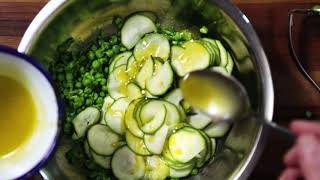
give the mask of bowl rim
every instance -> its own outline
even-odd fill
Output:
[[[226,13],[235,23],[247,39],[256,60],[256,66],[258,70],[261,81],[260,86],[264,90],[261,95],[261,116],[267,120],[272,122],[274,103],[274,91],[271,72],[267,57],[260,41],[248,17],[235,5],[229,0],[208,0],[214,3]],[[33,20],[24,35],[18,47],[18,51],[26,53],[30,51],[30,47],[35,43],[38,37],[37,36],[46,26],[50,18],[67,3],[72,1],[64,0],[56,0],[54,1],[49,1]],[[232,179],[247,179],[253,170],[258,160],[261,155],[267,140],[267,129],[260,125],[259,129],[256,135],[256,138],[251,150],[248,154],[241,167],[236,170],[231,176]]]
[[[41,168],[47,161],[55,150],[58,144],[58,142],[60,138],[60,134],[62,127],[62,120],[64,116],[64,105],[57,95],[56,90],[56,89],[53,82],[54,82],[48,71],[39,63],[36,60],[29,56],[23,53],[21,53],[14,49],[6,46],[0,45],[0,53],[16,57],[19,60],[24,61],[33,66],[36,70],[40,72],[50,85],[54,93],[55,99],[56,99],[57,109],[58,110],[57,115],[57,129],[55,133],[52,144],[49,147],[47,151],[41,159],[32,167],[26,172],[21,175],[17,177],[14,178],[17,179],[24,179],[34,174],[40,170]]]

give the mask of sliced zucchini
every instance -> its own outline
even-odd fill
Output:
[[[112,157],[110,156],[102,156],[94,152],[95,151],[90,151],[92,158],[94,161],[96,163],[102,167],[106,169],[110,169],[111,167],[111,161]]]
[[[170,168],[169,175],[170,177],[175,178],[182,178],[188,176],[192,171],[194,167],[194,165],[192,166],[190,166],[184,169],[178,169]]]
[[[159,100],[151,100],[142,105],[140,113],[139,112],[138,124],[140,128],[144,133],[148,134],[152,134],[156,132],[163,124],[164,123],[167,111],[165,105],[163,105],[163,102]]]
[[[194,165],[195,161],[194,160],[188,161],[190,162],[184,163],[178,162],[178,161],[174,159],[169,149],[168,144],[169,143],[166,143],[163,150],[162,157],[162,158],[167,165],[168,166],[171,168],[178,169],[184,169]]]
[[[98,124],[93,126],[88,130],[87,139],[88,143],[91,149],[92,150],[96,153],[100,155],[108,156],[113,154],[115,150],[124,144],[125,143],[121,142],[121,137],[117,134],[113,132],[110,128],[104,125]]]
[[[175,105],[170,102],[166,101],[163,101],[164,106],[165,105],[167,112],[165,120],[165,124],[170,127],[170,129],[174,127],[179,123],[181,122],[181,117],[178,109]]]
[[[225,67],[227,65],[228,61],[227,52],[223,45],[222,44],[219,40],[215,40],[216,42],[216,44],[218,48],[220,53],[220,57],[219,60],[220,58],[220,63],[218,65],[222,67]]]
[[[128,18],[125,22],[121,30],[121,41],[124,46],[128,49],[132,49],[143,36],[148,33],[155,32],[157,29],[153,21],[149,18],[143,15],[135,14]]]
[[[91,151],[88,143],[86,139],[84,142],[84,148],[85,152],[89,159],[90,158],[91,160],[92,157],[91,152],[89,151]]]
[[[139,86],[144,89],[146,86],[146,84],[147,80],[151,78],[152,76],[154,65],[154,60],[153,62],[152,58],[148,58],[145,62],[142,67],[138,73],[136,77],[136,80]]]
[[[126,71],[128,75],[131,79],[135,79],[136,76],[140,70],[140,68],[141,68],[139,63],[135,60],[134,55],[132,55],[129,59],[126,67]]]
[[[192,111],[192,107],[188,102],[183,99],[183,100],[180,101],[180,104],[181,106],[184,110],[186,114]]]
[[[110,98],[112,97],[108,95],[108,96],[105,97],[104,100],[103,106],[101,110],[102,111],[101,115],[102,113],[102,117],[100,123],[101,124],[106,124],[105,119],[104,121],[105,114],[110,106],[114,103],[114,99]]]
[[[227,71],[229,75],[231,75],[233,70],[234,64],[232,57],[229,52],[228,54],[227,52],[228,62],[225,68],[226,68],[226,72]]]
[[[82,111],[74,118],[72,122],[75,130],[75,137],[76,139],[80,138],[84,136],[88,128],[93,125],[97,123],[98,123],[100,116],[100,111],[96,108],[92,107],[88,107]]]
[[[134,83],[132,83],[132,82],[128,84],[127,87],[127,94],[129,101],[130,101],[141,98],[142,96],[143,98],[143,95],[139,86]]]
[[[150,152],[154,154],[161,154],[166,140],[169,129],[170,128],[166,125],[163,125],[160,129],[156,131],[153,135],[145,134],[143,138],[144,142],[145,145]]]
[[[157,96],[165,94],[167,91],[171,86],[173,82],[174,75],[171,67],[169,61],[166,61],[159,69],[151,78],[146,81],[146,88],[152,95],[156,95]]]
[[[108,78],[108,83],[107,85],[108,91],[111,97],[116,100],[117,99],[128,96],[127,95],[127,83],[129,82],[130,78],[127,73],[126,70],[126,65],[121,65],[113,70],[110,74]]]
[[[180,115],[182,121],[185,120],[186,116],[185,112],[182,106],[180,104],[182,100],[183,102],[183,98],[181,90],[178,88],[176,89],[175,89],[170,92],[166,95],[164,99],[172,103],[179,109]]]
[[[125,133],[126,127],[124,120],[125,112],[130,102],[129,102],[127,98],[121,98],[117,100],[110,106],[110,107],[106,113],[105,120],[106,124],[115,132],[121,135],[122,135]]]
[[[202,129],[209,125],[212,121],[212,120],[209,116],[202,114],[204,113],[198,112],[196,110],[196,113],[198,114],[189,116],[188,121],[189,124],[193,127],[197,129]]]
[[[163,162],[159,156],[153,155],[155,156],[150,156],[146,157],[146,170],[145,174],[144,179],[149,180],[162,180],[166,179],[169,174],[169,167]]]
[[[209,52],[208,51],[200,42],[196,41],[189,41],[182,44],[182,49],[181,47],[173,46],[171,49],[171,64],[176,73],[180,76],[183,76],[190,72],[203,69],[209,67],[211,61]]]
[[[214,66],[210,68],[211,71],[215,71],[220,73],[226,76],[230,76],[230,75],[226,68],[224,67],[216,66]]]
[[[128,61],[128,59],[132,56],[132,52],[128,51],[129,52],[124,52],[116,56],[113,60],[109,67],[109,73],[110,73],[116,68],[122,65],[126,65]]]
[[[155,57],[160,58],[165,61],[169,58],[170,50],[170,45],[168,40],[164,35],[156,33],[150,33],[152,34],[148,34],[142,39],[137,43],[134,49],[134,55],[137,61],[142,61],[147,59],[151,57]]]
[[[211,158],[214,157],[216,150],[217,145],[216,140],[215,138],[210,138],[212,147],[211,156]]]
[[[134,135],[140,138],[143,138],[144,134],[140,129],[138,125],[137,121],[134,115],[134,111],[137,105],[138,104],[143,100],[141,99],[135,99],[137,100],[132,101],[128,107],[125,114],[125,123],[128,130]]]
[[[128,146],[131,150],[137,154],[145,156],[146,155],[151,155],[151,153],[146,147],[144,143],[143,139],[139,138],[135,136],[129,131],[127,131],[126,134],[126,139]]]
[[[211,156],[212,146],[210,138],[203,132],[201,131],[199,131],[204,138],[206,142],[206,148],[200,153],[196,163],[196,167],[199,168],[203,167],[205,163],[209,160]]]
[[[145,163],[143,157],[138,155],[133,152],[126,146],[119,148],[115,153],[112,158],[111,165],[113,173],[118,179],[123,180],[134,180],[143,178],[145,174]]]
[[[230,128],[230,124],[228,123],[223,122],[221,123],[215,124],[213,123],[209,125],[209,126],[204,129],[204,131],[209,137],[213,138],[217,137],[221,137],[225,135]]]
[[[180,129],[173,134],[169,137],[169,149],[171,153],[173,158],[180,162],[185,163],[193,159],[194,158],[202,151],[206,148],[206,142],[203,136],[196,130],[192,128],[186,127]]]
[[[219,49],[216,43],[216,40],[208,38],[202,38],[203,42],[208,45],[210,49],[214,55],[213,59],[215,59],[211,61],[211,65],[215,65],[220,64],[220,54]]]

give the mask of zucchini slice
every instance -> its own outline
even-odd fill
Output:
[[[159,156],[153,155],[155,156],[150,156],[146,157],[146,170],[145,174],[144,179],[149,180],[162,180],[166,179],[169,174],[169,167],[163,162]]]
[[[201,131],[199,131],[204,138],[206,142],[206,148],[198,155],[201,156],[197,159],[196,166],[198,168],[199,168],[203,167],[205,163],[209,160],[211,156],[212,146],[210,138],[203,132]]]
[[[126,65],[121,65],[113,70],[110,74],[108,78],[108,83],[107,85],[108,91],[111,97],[116,100],[117,99],[124,97],[127,97],[127,83],[128,83],[130,79],[126,71]]]
[[[164,123],[167,111],[165,105],[163,105],[163,102],[159,100],[151,100],[147,102],[141,107],[141,109],[139,114],[138,123],[140,128],[144,133],[148,134],[152,134],[156,132],[163,124]]]
[[[127,143],[129,148],[134,152],[137,154],[144,156],[147,155],[151,155],[151,153],[147,148],[144,143],[143,139],[139,138],[135,136],[129,131],[127,131],[125,136],[126,138]]]
[[[170,102],[175,105],[178,109],[180,113],[180,117],[182,121],[184,121],[186,117],[185,111],[183,107],[179,104],[183,101],[182,91],[178,88],[176,89],[175,89],[170,92],[166,95],[164,99],[169,102]]]
[[[167,125],[163,125],[160,129],[156,131],[153,135],[145,134],[143,138],[144,142],[145,145],[150,152],[154,154],[161,154],[167,137],[169,131],[169,127]]]
[[[136,75],[139,73],[140,69],[141,68],[139,63],[135,60],[134,55],[132,55],[129,59],[127,63],[126,70],[126,71],[128,75],[131,79],[135,79]]]
[[[112,157],[110,156],[102,156],[98,154],[97,155],[94,151],[90,151],[92,158],[94,161],[96,163],[102,167],[106,169],[110,169],[111,167],[111,161]]]
[[[112,158],[111,165],[113,173],[118,179],[123,180],[134,180],[141,179],[144,177],[145,173],[145,163],[143,157],[138,155],[133,152],[126,146],[119,148],[115,153]]]
[[[134,115],[134,111],[136,107],[143,99],[138,99],[133,101],[132,101],[128,107],[125,114],[125,123],[128,130],[134,135],[140,138],[143,138],[144,134],[140,129],[138,125],[137,121]]]
[[[93,150],[97,154],[106,156],[111,155],[115,152],[114,151],[124,144],[125,143],[121,142],[121,137],[117,134],[113,132],[110,128],[104,125],[98,124],[93,126],[88,130],[87,139],[88,143],[92,151]]]
[[[178,169],[170,168],[169,172],[169,176],[173,178],[182,178],[188,176],[192,171],[194,167],[194,165],[183,169]]]
[[[208,51],[199,41],[189,41],[182,44],[182,47],[174,46],[171,49],[171,64],[176,73],[180,76],[183,76],[190,72],[203,69],[209,67],[211,61],[209,52]]]
[[[203,136],[196,130],[192,128],[186,127],[180,129],[173,134],[169,137],[169,149],[171,153],[173,158],[180,162],[185,163],[192,160],[194,158],[202,151],[206,148],[206,142]]]
[[[165,105],[167,112],[165,120],[165,124],[168,126],[169,126],[170,129],[174,127],[179,123],[181,122],[181,117],[178,109],[175,105],[170,102],[166,101],[163,101],[164,106]]]
[[[160,67],[158,67],[159,69],[151,78],[146,81],[146,88],[152,95],[156,95],[157,96],[165,94],[167,91],[171,86],[173,82],[174,75],[171,67],[169,62],[167,61]]]
[[[230,75],[226,68],[224,67],[218,66],[214,66],[210,68],[211,71],[215,71],[220,73],[226,76],[230,76]]]
[[[226,72],[227,71],[229,75],[231,75],[233,70],[234,64],[234,62],[232,57],[229,52],[228,54],[227,52],[228,62],[225,68],[226,68]]]
[[[148,33],[155,32],[157,29],[153,21],[149,18],[143,15],[135,14],[128,18],[125,22],[121,30],[121,41],[124,46],[128,49],[132,49],[143,36]]]
[[[139,72],[138,72],[136,76],[136,80],[139,86],[144,89],[146,86],[146,84],[147,80],[151,78],[154,70],[154,62],[152,58],[148,58],[144,63],[142,67]]]
[[[188,121],[189,124],[193,127],[197,129],[202,129],[209,125],[212,121],[212,120],[209,116],[202,114],[204,113],[198,112],[196,110],[196,113],[198,114],[189,116]]]
[[[143,95],[139,86],[132,82],[128,84],[127,87],[127,94],[129,101],[130,101],[141,98],[142,96],[143,98]]]
[[[214,138],[210,138],[212,147],[211,156],[211,158],[213,158],[215,154],[217,146],[216,139]]]
[[[209,137],[213,138],[217,137],[221,137],[225,135],[228,131],[229,130],[231,125],[230,124],[225,122],[220,122],[222,123],[215,124],[213,123],[209,125],[209,126],[204,129],[204,131]]]
[[[109,73],[110,73],[116,68],[122,65],[126,65],[129,59],[132,55],[132,52],[128,51],[129,52],[124,52],[116,56],[113,60],[109,67]]]
[[[215,40],[216,42],[216,44],[219,50],[220,54],[220,61],[218,65],[222,67],[225,67],[227,65],[228,61],[227,53],[228,53],[222,44],[219,40]]]
[[[208,48],[209,46],[211,53],[215,56],[211,58],[213,58],[210,65],[213,65],[220,64],[220,54],[218,46],[217,48],[216,40],[208,38],[202,38],[202,40],[207,46]]]
[[[125,112],[130,102],[129,102],[127,98],[121,98],[117,100],[110,106],[110,107],[106,113],[105,120],[106,124],[115,132],[121,135],[123,135],[125,132],[126,128],[124,120]]]
[[[156,33],[150,33],[152,34],[148,34],[142,39],[137,43],[134,49],[134,55],[137,61],[142,61],[147,59],[151,57],[155,57],[160,58],[164,61],[165,61],[169,58],[170,50],[170,45],[168,40],[164,35]]]
[[[195,162],[196,161],[192,160],[186,163],[183,163],[179,162],[173,158],[168,146],[168,145],[167,141],[166,143],[163,150],[162,157],[162,158],[167,165],[171,168],[178,169],[184,169],[188,167],[193,166]]]
[[[101,110],[102,111],[101,115],[102,113],[102,117],[100,121],[100,124],[105,124],[106,126],[106,123],[104,119],[105,115],[105,114],[109,108],[114,102],[114,99],[110,98],[112,97],[108,95],[108,96],[105,97],[104,100],[103,106]]]
[[[75,130],[75,137],[76,139],[80,138],[84,136],[88,128],[93,125],[97,123],[98,123],[100,116],[100,111],[96,108],[92,107],[88,107],[82,111],[74,118],[72,122]]]

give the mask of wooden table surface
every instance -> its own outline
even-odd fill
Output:
[[[303,77],[297,70],[290,56],[287,44],[287,14],[289,9],[301,7],[310,7],[316,3],[320,3],[320,0],[236,0],[234,1],[248,17],[257,31],[269,60],[273,77],[275,96],[274,121],[286,126],[290,120],[294,118],[303,118],[306,110],[312,110],[315,119],[320,117],[320,95]],[[16,48],[24,32],[32,20],[41,8],[46,4],[47,0],[0,0],[0,44],[7,45]],[[295,41],[298,53],[306,62],[306,66],[319,83],[320,81],[320,61],[320,57],[317,51],[320,47],[320,17],[310,18],[303,20],[303,17],[297,17],[297,21],[295,31]],[[283,168],[282,161],[282,157],[289,145],[285,138],[279,137],[272,133],[270,133],[267,145],[261,158],[250,179],[276,179]]]

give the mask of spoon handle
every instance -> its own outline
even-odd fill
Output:
[[[281,126],[273,122],[271,122],[262,118],[258,117],[256,117],[256,121],[260,123],[261,124],[265,125],[265,127],[268,127],[270,129],[277,130],[277,131],[282,133],[292,140],[295,140],[296,139],[296,135],[292,133],[289,129]]]

